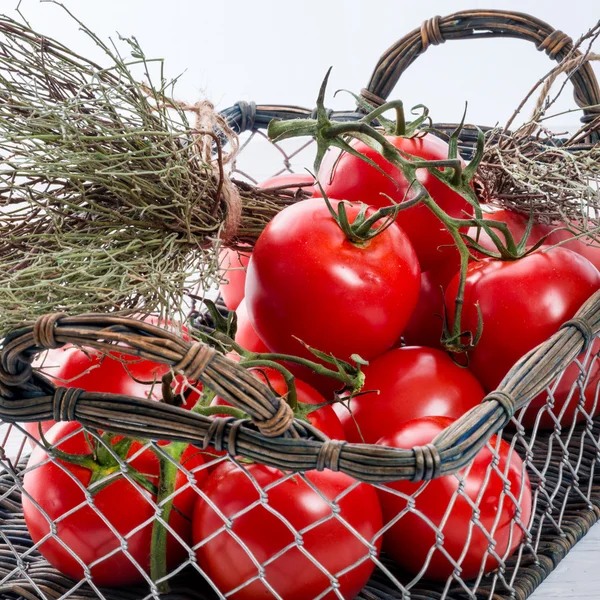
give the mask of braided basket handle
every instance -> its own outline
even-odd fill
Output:
[[[448,40],[478,39],[495,37],[523,39],[534,43],[539,51],[544,50],[551,59],[560,63],[568,56],[574,58],[583,55],[578,51],[573,52],[573,41],[568,35],[544,22],[529,15],[517,12],[498,10],[468,10],[455,13],[445,17],[436,16],[424,22],[421,27],[414,30],[390,47],[380,58],[372,74],[367,87],[362,90],[361,95],[370,103],[380,105],[384,103],[396,85],[402,74],[415,60],[431,46],[442,44]],[[585,62],[570,76],[574,87],[574,98],[578,106],[583,108],[600,104],[600,90],[597,79],[589,62]],[[588,124],[600,115],[600,107],[584,109],[581,121]]]
[[[294,418],[293,411],[265,385],[239,364],[200,342],[191,342],[169,331],[130,317],[94,314],[82,315],[47,314],[7,335],[0,345],[0,421],[7,423],[23,423],[49,420],[78,422],[86,427],[144,439],[182,441],[204,449],[211,447],[280,469],[296,472],[329,469],[342,472],[359,480],[375,483],[400,480],[421,481],[456,472],[466,466],[493,435],[503,427],[517,410],[525,406],[548,386],[600,333],[600,291],[597,291],[555,335],[520,359],[502,381],[498,389],[448,427],[429,444],[410,448],[397,448],[330,440],[308,423]],[[233,418],[212,418],[161,402],[108,393],[98,393],[55,385],[31,367],[34,356],[43,349],[61,347],[67,344],[92,348],[103,352],[120,351],[167,365],[191,379],[197,379],[231,404],[247,412],[254,424],[251,428],[246,421]]]

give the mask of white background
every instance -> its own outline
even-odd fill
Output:
[[[472,8],[491,8],[526,11],[577,38],[600,18],[600,5],[596,0],[488,1],[314,0],[99,0],[91,1],[63,0],[65,4],[100,36],[136,35],[148,56],[166,58],[166,75],[173,77],[183,73],[177,88],[178,97],[190,102],[207,97],[221,110],[239,100],[253,100],[259,103],[285,103],[313,107],[318,87],[328,67],[333,65],[330,92],[342,87],[357,92],[365,86],[380,54],[391,44],[430,17]],[[491,40],[452,42],[431,48],[412,65],[393,94],[409,107],[422,102],[430,108],[434,121],[459,122],[466,101],[469,102],[468,121],[482,125],[502,124],[535,81],[552,67],[550,59],[531,44],[520,40]],[[98,56],[88,39],[81,35],[58,6],[36,0],[22,0],[21,8],[36,28],[87,55]],[[326,105],[335,108],[351,107],[354,101],[344,94],[335,99],[330,96]],[[559,127],[576,125],[579,115],[575,113],[560,118]],[[12,15],[18,0],[0,0],[5,11]],[[566,109],[575,106],[568,92],[557,108]]]

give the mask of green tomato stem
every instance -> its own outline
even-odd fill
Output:
[[[160,472],[158,491],[156,498],[157,505],[161,506],[161,515],[164,522],[168,524],[173,506],[174,498],[167,499],[174,494],[178,469],[177,465],[188,444],[180,442],[161,447],[161,452],[154,450],[159,462]],[[152,526],[151,549],[151,581],[158,582],[157,587],[160,593],[165,593],[169,591],[168,581],[160,581],[167,576],[167,548],[168,530],[160,521],[155,520]],[[173,461],[163,455],[162,451],[169,455]]]
[[[274,353],[261,353],[251,352],[245,349],[228,336],[222,332],[215,332],[215,338],[220,342],[227,346],[236,352],[244,359],[241,364],[247,367],[248,361],[279,361],[288,362],[301,365],[311,370],[315,373],[337,380],[354,391],[360,391],[364,382],[364,375],[359,371],[355,373],[341,372],[330,369],[319,363],[303,358],[297,356]],[[262,365],[281,369],[281,365],[272,362],[268,365]]]
[[[224,405],[220,405],[216,406],[197,406],[191,411],[204,416],[209,416],[222,414],[226,414],[234,417],[238,419],[248,419],[249,417],[246,413],[232,406]]]
[[[295,382],[295,378],[293,374],[281,364],[271,360],[255,359],[253,360],[242,360],[240,364],[247,368],[252,368],[261,367],[274,369],[281,373],[286,384],[288,392],[286,396],[286,401],[295,412],[298,405],[298,401],[297,390]]]

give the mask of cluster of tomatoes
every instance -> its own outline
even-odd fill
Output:
[[[450,234],[426,206],[418,205],[398,213],[393,223],[368,220],[378,208],[410,198],[410,188],[402,173],[363,143],[352,144],[379,165],[379,171],[351,154],[327,154],[311,197],[285,209],[274,218],[248,253],[225,250],[221,258],[229,281],[220,288],[228,308],[237,312],[236,344],[253,353],[268,353],[293,374],[300,405],[316,405],[307,418],[330,438],[404,448],[425,445],[492,391],[519,358],[554,333],[600,285],[600,253],[580,240],[567,240],[569,233],[534,224],[528,243],[545,242],[539,249],[518,259],[504,260],[476,254],[467,271],[460,330],[481,334],[465,360],[452,359],[442,346],[443,320],[454,321],[460,259]],[[457,571],[464,580],[492,570],[520,544],[532,510],[531,486],[522,460],[510,444],[494,437],[463,473],[439,478],[427,484],[401,481],[374,487],[333,471],[309,472],[300,477],[247,461],[241,466],[187,446],[176,454],[182,469],[176,481],[167,547],[168,568],[175,568],[188,557],[178,538],[193,547],[198,565],[217,588],[237,599],[269,597],[271,587],[285,600],[317,597],[333,585],[344,598],[354,598],[370,578],[381,545],[409,576],[443,581]],[[82,578],[85,564],[97,585],[123,585],[141,581],[150,568],[150,549],[160,461],[152,448],[111,436],[104,441],[130,463],[134,476],[121,476],[119,463],[71,423],[43,424],[44,439],[66,454],[85,458],[72,461],[60,456],[49,463],[44,447],[35,448],[25,480],[24,511],[30,533],[49,562],[74,579]],[[86,389],[147,396],[153,393],[147,382],[159,381],[169,368],[142,360],[90,356],[77,349],[57,350],[55,379]],[[557,419],[569,424],[582,416],[570,391],[581,372],[573,365],[554,387],[553,406],[544,408],[544,394],[520,417],[524,426],[554,427]],[[319,362],[312,349],[363,368],[363,391],[350,397],[334,394],[340,383],[286,358],[285,354]],[[453,218],[473,214],[472,206],[426,170],[419,179],[439,207]],[[430,160],[447,158],[448,144],[429,134],[411,138],[389,136],[389,140],[405,153]],[[484,217],[505,223],[517,241],[526,232],[527,218],[507,211],[494,211]],[[274,367],[252,371],[284,399],[289,392],[285,377]],[[593,401],[599,366],[589,372],[582,392],[590,397],[588,415],[597,412]],[[310,177],[284,176],[262,186],[311,184]],[[89,500],[86,489],[101,475],[115,477]],[[471,231],[480,249],[497,249],[485,232]],[[198,395],[186,395],[189,409]],[[37,424],[30,432],[40,438]],[[128,542],[124,548],[115,531]],[[332,587],[326,598],[336,597]]]

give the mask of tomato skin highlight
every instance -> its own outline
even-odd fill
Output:
[[[375,207],[388,206],[390,202],[386,195],[398,203],[402,203],[409,188],[409,184],[402,173],[376,151],[360,141],[352,140],[350,146],[376,163],[391,179],[359,158],[347,153],[340,155],[338,151],[328,152],[319,170],[318,179],[328,198],[361,201]],[[451,236],[443,225],[427,207],[421,204],[398,213],[397,221],[409,238],[415,249],[422,270],[426,271],[448,260],[457,260],[458,253]],[[417,176],[432,198],[446,213],[455,218],[466,218],[473,213],[473,206],[424,169],[418,169]],[[448,143],[431,134],[410,138],[386,136],[387,140],[400,150],[425,160],[443,160],[448,158]],[[415,192],[411,190],[406,199],[414,198]]]
[[[294,336],[313,347],[345,360],[355,353],[368,360],[392,347],[404,329],[416,304],[419,290],[419,268],[413,248],[402,230],[394,224],[361,247],[349,241],[331,216],[323,199],[308,199],[286,208],[271,221],[258,240],[249,265],[246,283],[246,305],[251,322],[259,336],[271,351],[314,359],[313,355],[296,340]],[[352,222],[360,210],[359,205],[347,205],[348,218]]]
[[[363,369],[366,381],[362,391],[379,390],[357,396],[350,401],[351,414],[347,409],[340,408],[336,411],[342,422],[347,439],[351,442],[375,443],[380,438],[393,432],[404,423],[415,418],[434,416],[458,418],[481,402],[485,394],[481,385],[470,371],[455,364],[445,352],[428,347],[404,347],[391,350],[375,359]]]
[[[30,458],[24,480],[23,509],[26,523],[33,541],[37,543],[50,532],[50,525],[36,505],[40,506],[56,524],[57,536],[88,566],[120,546],[120,542],[103,520],[86,501],[81,485],[88,487],[92,470],[60,460],[67,472],[52,462],[42,464],[48,456],[43,448],[36,446]],[[118,477],[94,495],[94,505],[122,536],[127,536],[129,552],[142,569],[149,571],[152,524],[151,519],[155,512],[148,492],[142,493],[124,477]],[[97,585],[114,587],[134,584],[143,581],[142,573],[121,550],[91,568],[92,579]],[[60,422],[47,432],[47,440],[61,450],[73,454],[90,454],[91,448],[82,431],[65,440],[69,434],[81,430],[77,422]],[[84,571],[78,561],[55,539],[51,538],[40,545],[39,552],[59,571],[75,580],[83,579]],[[189,544],[191,540],[191,517],[196,494],[189,486],[175,497],[169,521],[172,528]],[[158,484],[159,465],[157,457],[148,449],[130,461],[132,467],[147,475],[151,483]],[[167,541],[167,560],[169,568],[173,568],[185,559],[188,551],[169,533]],[[189,445],[179,461],[189,470],[202,465],[204,460],[199,450]],[[181,471],[177,474],[176,490],[187,484],[187,476]],[[207,477],[205,468],[194,474],[199,486]],[[135,441],[128,455],[132,456],[141,449],[141,445]],[[127,534],[147,521],[147,525],[132,535]],[[65,517],[66,513],[80,505],[78,509]]]
[[[563,247],[556,247],[543,252],[539,251],[515,261],[502,261],[486,259],[468,266],[461,326],[462,331],[476,331],[478,317],[476,303],[480,309],[483,321],[482,335],[476,347],[468,352],[469,367],[488,393],[496,389],[506,374],[521,357],[556,333],[561,325],[572,317],[580,307],[600,286],[600,273],[587,259]],[[568,390],[577,378],[579,370],[573,363],[563,378],[555,396],[555,405],[559,410],[566,400]],[[454,318],[454,302],[458,287],[458,276],[450,284],[446,293],[446,306],[451,324]],[[529,427],[534,422],[538,408],[542,406],[546,395],[543,393],[534,400],[525,414],[523,423]],[[594,386],[598,378],[600,367],[596,365],[590,375],[590,385]],[[576,402],[571,401],[563,423],[574,415]],[[547,414],[543,420],[543,427],[553,427],[552,421]]]
[[[423,517],[429,519],[435,527],[439,527],[459,486],[459,480],[454,474],[431,480],[415,499],[415,512],[406,512],[384,535],[384,549],[398,564],[412,575],[419,573],[426,562],[428,554],[437,541],[434,530]],[[496,471],[491,470],[488,483],[479,504],[479,521],[490,534],[500,511],[500,516],[493,537],[496,543],[495,550],[501,557],[515,551],[523,537],[523,530],[511,521],[517,516],[517,505],[506,495],[501,506],[500,499],[504,486],[504,480]],[[529,479],[520,456],[502,439],[498,450],[500,458],[497,468],[499,472],[507,474],[511,492],[518,500],[521,521],[527,528],[532,510],[532,495]],[[429,417],[410,421],[402,425],[393,433],[378,441],[379,445],[402,448],[409,448],[426,445],[452,423],[452,418]],[[465,498],[458,495],[442,530],[444,550],[457,562],[467,543],[473,508]],[[466,554],[461,564],[461,578],[465,581],[478,577],[489,542],[479,527],[474,524]],[[493,458],[492,452],[485,446],[476,456],[471,467],[460,472],[465,479],[464,492],[475,505]],[[454,566],[440,550],[435,549],[423,578],[443,582],[454,573]],[[407,501],[401,497],[377,487],[385,523],[389,522],[406,509]],[[421,488],[424,482],[398,481],[386,484],[386,487],[409,496]],[[485,561],[485,573],[497,569],[498,561],[489,554]],[[489,443],[493,448],[497,448],[498,441],[494,436]]]
[[[302,532],[303,548],[333,575],[364,557],[364,561],[339,578],[341,596],[349,600],[355,597],[368,581],[375,565],[368,557],[370,551],[353,533],[335,518],[331,518],[310,529],[311,525],[332,514],[332,508],[298,476],[288,476],[286,480],[269,488],[268,507],[284,517],[296,531]],[[238,514],[259,499],[258,491],[246,473],[234,464],[228,463],[218,467],[203,486],[203,491],[225,516],[233,519],[232,532],[246,545],[261,564],[295,541],[294,535],[280,517],[259,504],[243,514]],[[224,530],[198,548],[196,554],[201,567],[224,595],[258,574],[257,568],[236,538]],[[265,567],[265,578],[280,596],[288,600],[304,600],[317,597],[329,587],[331,580],[296,547],[292,547]],[[371,541],[382,525],[381,511],[375,490],[367,484],[361,483],[339,499],[340,516],[360,533],[367,541]],[[193,543],[198,544],[224,526],[222,519],[201,496],[195,504],[193,523]],[[356,481],[340,472],[326,471],[322,472],[308,471],[305,476],[327,499],[334,500]],[[280,470],[252,463],[244,467],[263,489],[285,476]],[[274,597],[259,579],[230,596],[234,600],[249,600]],[[330,600],[339,597],[332,591],[323,597]],[[379,538],[374,542],[378,552],[381,543]]]

